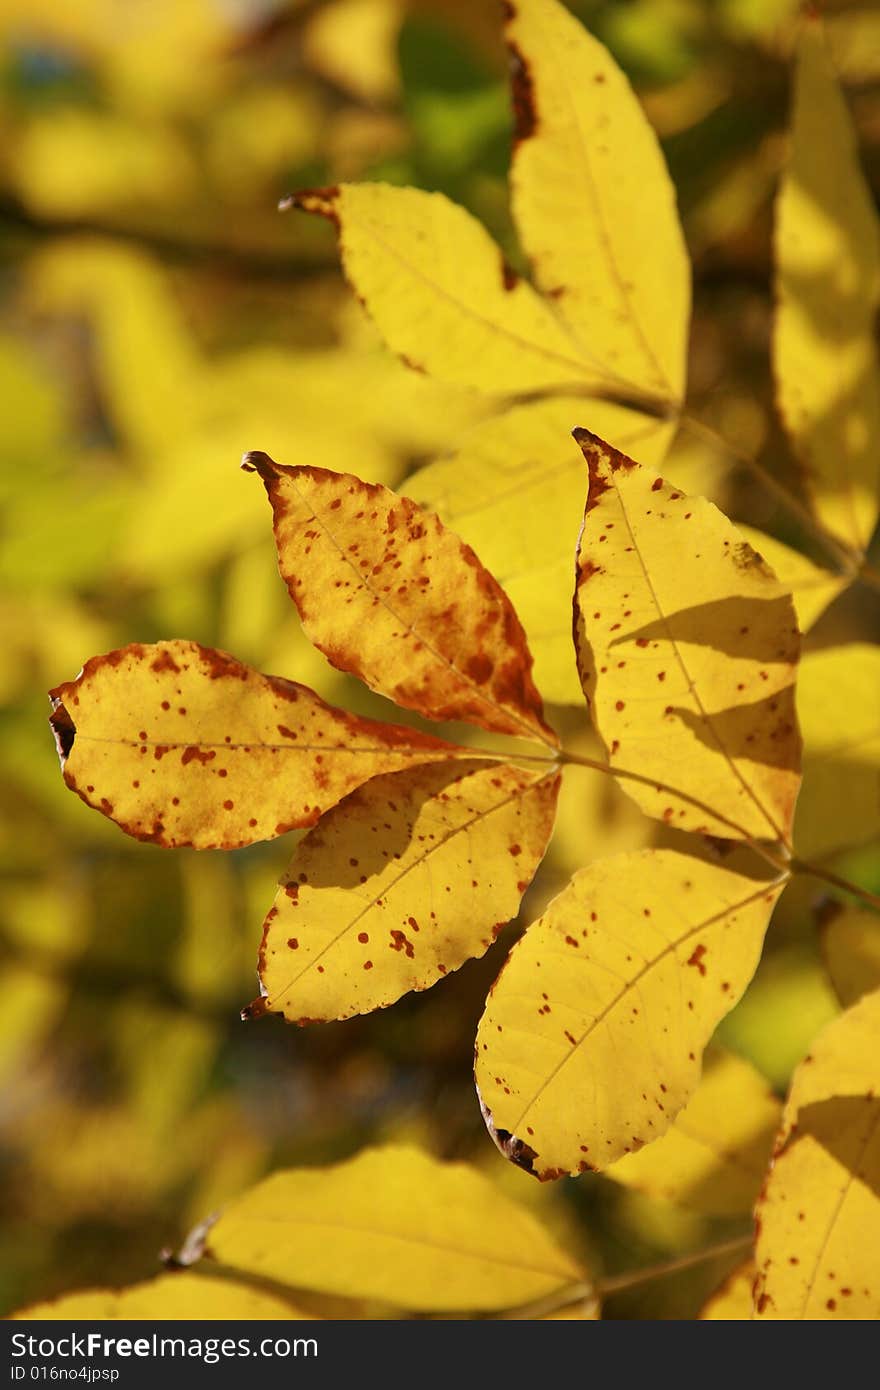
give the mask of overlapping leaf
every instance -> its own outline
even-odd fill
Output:
[[[798,52],[791,154],[778,201],[776,242],[778,311],[774,339],[774,366],[781,412],[804,467],[805,480],[822,523],[860,554],[866,549],[877,521],[880,489],[880,367],[873,326],[880,297],[880,230],[870,191],[859,169],[851,125],[817,21],[806,21]]]
[[[601,362],[606,377],[674,401],[683,395],[690,307],[690,270],[671,184],[660,147],[626,79],[605,48],[557,0],[508,0],[507,38],[513,58],[513,89],[517,139],[511,176],[513,212],[521,239],[534,267],[537,283],[554,301],[577,341]],[[645,227],[650,227],[651,255],[645,255]]]
[[[556,0],[517,0],[507,6],[517,144],[512,173],[513,210],[523,245],[533,262],[541,295],[513,273],[481,225],[442,195],[378,184],[344,185],[298,193],[289,202],[334,221],[345,271],[391,348],[414,368],[503,395],[576,386],[662,411],[681,402],[691,297],[689,267],[672,188],[658,142],[622,73],[608,53]],[[652,256],[644,256],[643,227],[651,223]]]
[[[147,645],[137,644],[89,660],[77,678],[52,690],[54,728],[67,784],[89,805],[116,821],[128,834],[168,847],[233,848],[316,823],[321,813],[369,778],[388,771],[460,756],[463,750],[413,730],[360,718],[329,706],[306,687],[278,677],[262,675],[224,653],[184,640]]]
[[[799,854],[809,857],[828,854],[845,846],[868,843],[880,835],[880,647],[869,643],[856,642],[808,653],[802,662],[797,693],[798,715],[804,738],[804,779],[796,813],[795,838]]]
[[[283,1299],[242,1282],[212,1277],[181,1270],[121,1290],[101,1289],[85,1290],[24,1308],[13,1315],[13,1319],[90,1322],[115,1320],[134,1321],[251,1321],[312,1319],[314,1314],[302,1312]]]
[[[782,1109],[762,1076],[749,1063],[730,1052],[715,1049],[707,1053],[704,1074],[693,1096],[664,1136],[651,1145],[621,1159],[608,1170],[608,1176],[634,1189],[710,1215],[727,1216],[749,1213],[762,1184]]]
[[[761,882],[668,850],[646,851],[600,860],[580,871],[514,948],[491,992],[477,1033],[476,1078],[489,1128],[503,1152],[542,1179],[604,1167],[665,1133],[697,1088],[703,1050],[718,1022],[741,996],[756,967],[769,917],[784,884]]]
[[[443,1311],[487,1311],[517,1306],[584,1277],[578,1267],[529,1212],[500,1193],[488,1180],[464,1164],[445,1164],[411,1147],[389,1146],[365,1151],[336,1167],[276,1173],[227,1208],[209,1234],[207,1253],[235,1271],[269,1278],[291,1287],[379,1300],[407,1309]]]
[[[711,503],[688,497],[660,477],[583,430],[575,432],[589,465],[589,492],[578,554],[575,602],[575,636],[581,682],[612,767],[630,772],[625,787],[647,813],[678,828],[737,838],[789,839],[799,779],[800,744],[793,697],[800,637],[791,598],[761,558]]]
[[[535,678],[546,700],[575,703],[582,699],[571,647],[571,557],[576,544],[584,493],[584,458],[569,433],[584,410],[583,398],[563,397],[517,407],[472,429],[456,452],[421,469],[404,484],[406,494],[437,512],[442,521],[471,545],[508,594],[524,625],[535,660]],[[590,424],[618,446],[633,451],[647,467],[659,466],[671,440],[675,425],[603,401],[590,404]]]
[[[286,467],[253,452],[244,465],[260,473],[272,504],[281,571],[310,639],[336,667],[358,675],[367,685],[431,719],[467,721],[497,732],[535,738],[552,745],[559,741],[543,719],[542,702],[531,675],[532,660],[521,624],[508,598],[471,549],[444,528],[437,517],[378,485],[366,484],[354,476],[308,467]]]
[[[753,1305],[753,1286],[755,1279],[755,1271],[754,1262],[750,1259],[737,1268],[706,1302],[700,1314],[701,1320],[751,1320]]]
[[[342,259],[347,278],[364,301],[388,345],[411,366],[450,382],[470,385],[488,392],[503,394],[570,386],[598,375],[587,354],[575,344],[548,304],[531,287],[509,270],[498,248],[478,221],[442,194],[381,184],[342,185],[299,193],[294,200],[298,208],[330,218],[339,230]]]
[[[837,574],[814,564],[804,556],[778,540],[755,528],[737,521],[736,526],[739,533],[768,564],[782,585],[790,591],[801,632],[806,634],[833,601],[845,590],[850,581],[848,577]],[[640,454],[640,462],[651,462],[643,458]]]
[[[266,921],[260,959],[261,997],[258,1010],[278,1010],[296,1022],[343,1018],[389,1005],[407,991],[424,989],[471,957],[483,954],[506,921],[513,917],[542,857],[552,830],[560,774],[543,775],[503,765],[457,764],[373,779],[325,816],[297,848]]]
[[[776,1156],[758,1209],[756,1317],[779,1320],[876,1319],[880,1314],[880,1102],[876,1091],[880,1048],[880,990],[866,995],[821,1032],[809,1055],[795,1073],[783,1117]]]

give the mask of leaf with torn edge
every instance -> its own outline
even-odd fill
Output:
[[[589,492],[577,560],[575,636],[582,685],[613,769],[635,774],[620,782],[646,813],[678,828],[726,837],[789,840],[800,775],[800,740],[795,712],[795,680],[799,649],[799,632],[790,595],[722,513],[704,499],[688,497],[660,477],[581,429],[575,432],[589,466]]]
[[[434,461],[411,476],[401,487],[408,497],[437,512],[443,522],[472,547],[509,596],[523,624],[535,662],[535,679],[545,699],[555,702],[580,703],[582,694],[571,650],[571,557],[576,546],[584,493],[584,460],[571,436],[572,425],[585,414],[583,397],[563,397],[522,405],[472,428],[454,455]],[[676,426],[606,402],[589,402],[590,424],[621,448],[632,449],[650,467],[660,466]]]
[[[560,774],[533,772],[499,764],[460,763],[453,766],[423,768],[371,780],[324,817],[297,848],[265,922],[260,959],[261,996],[250,1011],[277,1011],[300,1023],[344,1018],[389,1005],[410,990],[424,990],[471,958],[483,954],[504,924],[514,916],[543,856],[552,831]]]
[[[133,837],[166,847],[235,848],[314,824],[326,809],[374,775],[417,765],[474,755],[417,731],[358,717],[327,705],[309,688],[278,677],[263,675],[225,653],[187,641],[168,641],[150,645],[135,644],[89,660],[77,678],[50,691],[53,726],[67,786]]]
[[[705,1056],[703,1076],[693,1096],[664,1135],[653,1143],[619,1160],[606,1171],[608,1176],[649,1196],[662,1198],[711,1216],[734,1216],[750,1212],[763,1182],[782,1108],[763,1077],[752,1065],[732,1052],[710,1047]]]
[[[542,297],[508,268],[498,247],[475,217],[440,194],[382,184],[347,184],[297,193],[287,204],[329,218],[337,228],[344,272],[387,343],[410,366],[447,381],[505,395],[551,387],[578,385],[597,377],[596,365],[572,339]]]
[[[272,506],[280,568],[309,638],[334,666],[358,676],[371,688],[433,720],[465,720],[488,730],[535,739],[554,747],[559,740],[543,719],[542,701],[531,676],[532,660],[522,627],[509,599],[472,551],[434,516],[379,485],[364,483],[356,477],[307,466],[285,467],[258,453],[250,453],[243,465],[260,473]]]
[[[757,1245],[756,1317],[778,1320],[876,1320],[880,1315],[880,1099],[876,1093],[880,1050],[880,991],[873,991],[825,1027],[793,1077],[777,1145],[777,1152],[756,1212]]]
[[[601,1169],[664,1134],[698,1087],[702,1054],[718,1022],[741,997],[757,965],[767,924],[785,881],[761,882],[669,850],[649,850],[598,860],[577,874],[515,946],[490,993],[477,1035],[476,1078],[487,1124],[501,1151],[541,1179]]]
[[[853,129],[817,19],[805,19],[798,50],[791,151],[778,199],[776,228],[777,312],[773,344],[773,361],[780,411],[804,469],[804,477],[820,521],[861,555],[867,549],[880,507],[880,365],[875,337],[875,319],[880,299],[880,231],[871,193],[859,167]]]
[[[676,402],[683,396],[690,311],[690,269],[672,186],[657,139],[625,77],[608,52],[557,0],[507,0],[507,41],[512,55],[516,142],[511,176],[513,216],[541,289],[553,298],[563,319],[586,351],[598,358],[607,377]],[[650,254],[646,254],[645,229],[650,228]]]
[[[393,1145],[362,1151],[357,1157],[331,1167],[275,1173],[225,1209],[209,1236],[207,1254],[235,1271],[250,1273],[296,1288],[378,1300],[401,1308],[441,1312],[498,1310],[535,1300],[584,1277],[578,1265],[563,1251],[531,1213],[499,1192],[487,1179],[465,1164],[441,1162],[413,1148]]]

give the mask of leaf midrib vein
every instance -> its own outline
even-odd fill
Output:
[[[373,910],[380,898],[385,900],[401,881],[443,849],[448,842],[460,834],[469,832],[472,827],[519,800],[523,801],[557,774],[553,773],[518,787],[507,797],[454,826],[434,844],[426,848],[365,904],[363,908],[332,937],[317,954],[311,957],[288,983],[270,998],[270,1008],[280,1000],[332,949],[361,922],[366,915]]]
[[[291,484],[304,507],[311,512],[310,520],[315,520],[322,528],[327,538],[337,551],[341,560],[354,574],[360,587],[374,598],[407,632],[418,638],[435,659],[468,688],[480,702],[516,723],[524,732],[524,738],[537,739],[550,748],[555,748],[554,742],[543,733],[537,720],[533,726],[513,707],[508,708],[490,697],[478,684],[438,649],[424,632],[403,617],[381,592],[377,591],[349,556],[326,520],[316,509],[316,503],[309,500],[298,486],[295,477],[288,474]],[[524,649],[528,652],[525,634],[514,610],[523,638]],[[499,587],[503,602],[511,602]]]

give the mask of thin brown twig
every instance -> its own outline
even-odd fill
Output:
[[[594,1283],[582,1282],[568,1286],[539,1300],[503,1312],[495,1316],[503,1320],[519,1320],[540,1319],[579,1304],[590,1304],[612,1295],[721,1257],[749,1249],[754,1241],[751,1233],[721,1242],[662,1262],[598,1280]]]

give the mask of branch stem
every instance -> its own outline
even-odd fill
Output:
[[[843,891],[856,897],[871,907],[880,910],[880,896],[873,893],[821,866],[813,863],[794,858],[790,866],[793,872],[804,874],[824,881]]]
[[[721,1242],[662,1262],[598,1280],[593,1284],[585,1282],[570,1285],[544,1298],[495,1315],[503,1320],[531,1320],[540,1319],[571,1307],[603,1298],[727,1255],[746,1251],[753,1243],[752,1233]]]

